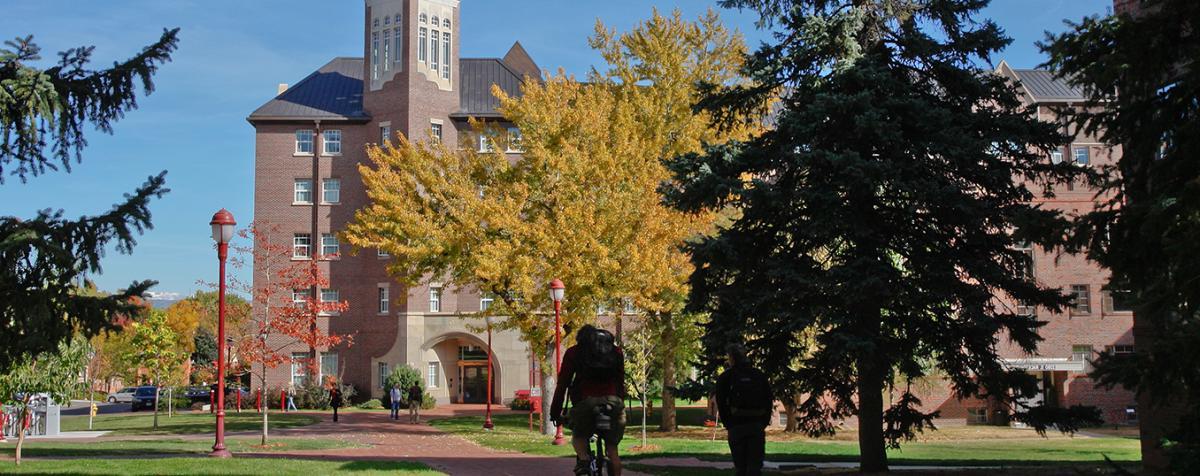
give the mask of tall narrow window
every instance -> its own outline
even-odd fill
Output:
[[[430,66],[435,74],[439,71],[439,45],[438,41],[439,37],[439,30],[435,29],[431,31],[430,40]]]
[[[427,39],[428,31],[427,27],[423,26],[419,28],[418,60],[421,63],[426,63],[427,59]]]
[[[378,362],[378,368],[379,388],[386,388],[386,380],[390,374],[389,369],[389,365],[384,362]]]
[[[378,32],[372,32],[372,55],[371,59],[372,79],[379,79],[380,67],[379,56],[380,40]]]
[[[442,127],[443,127],[442,123],[436,122],[431,122],[431,134],[430,138],[432,143],[436,144],[440,144],[442,142],[443,134]]]
[[[1090,285],[1082,284],[1080,285],[1072,285],[1070,294],[1071,298],[1071,310],[1072,314],[1090,314]]]
[[[494,146],[493,142],[491,138],[485,134],[479,134],[479,146],[478,151],[482,153],[489,153],[494,151]]]
[[[1061,150],[1057,150],[1051,152],[1050,156],[1052,164],[1060,164],[1063,160],[1063,154]]]
[[[296,137],[295,144],[296,142],[295,152],[299,154],[313,154],[313,144],[314,134],[312,130],[298,130],[295,135]]]
[[[335,204],[340,202],[340,179],[323,179],[322,188],[322,203],[329,204]]]
[[[380,314],[388,314],[390,306],[389,292],[389,288],[386,286],[380,286],[378,289],[379,306],[378,307],[379,311],[377,312]]]
[[[429,362],[427,368],[427,380],[426,387],[431,388],[437,388],[439,381],[439,371],[438,362]]]
[[[387,142],[390,138],[391,132],[390,125],[381,125],[380,128],[380,136],[381,134],[380,143],[381,145]]]
[[[323,149],[325,154],[341,154],[342,151],[341,144],[342,137],[341,130],[332,129],[332,130],[323,131]]]
[[[312,204],[312,181],[307,179],[296,179],[294,183],[294,203],[301,204]]]
[[[438,287],[430,287],[429,304],[429,312],[441,312],[441,306],[442,288]]]
[[[450,73],[451,63],[450,59],[451,55],[451,32],[443,32],[442,39],[442,47],[443,57],[442,66],[443,64],[442,75],[443,79],[450,79]]]
[[[322,234],[322,245],[321,252],[324,257],[337,257],[340,253],[340,245],[337,236],[333,234]]]
[[[307,373],[305,367],[305,365],[309,358],[309,354],[306,352],[293,352],[291,360],[291,381],[293,385],[298,387],[302,386],[306,383]]]
[[[321,354],[321,363],[320,368],[322,376],[331,376],[336,377],[338,373],[338,354],[335,352],[326,352]]]
[[[402,62],[403,52],[402,42],[403,40],[403,31],[400,26],[401,24],[401,19],[400,15],[396,15],[395,20],[395,26],[396,24],[394,39],[394,49],[393,47],[394,55],[394,62],[397,63],[396,69],[401,71],[402,66],[398,65]]]
[[[306,233],[301,234],[294,234],[293,245],[293,258],[309,258],[311,255],[311,235]]]
[[[385,72],[391,69],[391,43],[390,38],[391,30],[386,28],[383,32],[383,62],[382,67]]]
[[[516,127],[510,127],[508,130],[508,137],[507,152],[518,153],[523,152],[522,137],[520,129]]]

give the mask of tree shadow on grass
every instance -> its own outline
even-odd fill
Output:
[[[354,461],[345,463],[338,467],[339,471],[351,472],[366,471],[397,471],[408,470],[412,471],[423,470],[429,470],[430,468],[424,464],[404,461]]]

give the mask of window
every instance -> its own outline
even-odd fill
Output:
[[[324,154],[341,154],[342,150],[341,145],[341,130],[327,130],[323,132],[323,138]]]
[[[309,298],[310,290],[308,289],[292,289],[292,300],[294,305],[298,307],[303,306],[306,304]]]
[[[439,369],[438,362],[429,362],[427,368],[426,383],[426,387],[431,388],[435,388],[438,386],[439,378]]]
[[[401,21],[401,17],[398,13],[395,18],[395,23],[396,25],[394,39],[394,61],[396,64],[400,64],[402,60],[402,54],[403,50],[402,46],[403,34],[400,27]],[[396,69],[400,69],[399,65]]]
[[[392,63],[390,53],[391,52],[390,47],[391,43],[390,38],[391,30],[386,28],[383,32],[383,62],[382,66],[384,71],[390,70]]]
[[[451,50],[450,46],[451,38],[451,34],[448,32],[443,32],[442,37],[442,53],[443,51],[442,63],[443,67],[442,72],[442,78],[448,80],[450,79],[451,60],[450,62]],[[436,71],[436,66],[434,68]]]
[[[294,203],[312,204],[312,181],[307,179],[296,179],[294,183]]]
[[[420,23],[424,24],[428,22],[428,18],[427,14],[423,13],[421,13],[419,17]]]
[[[377,249],[377,257],[381,258],[385,258],[390,257],[390,254],[386,251],[382,249]]]
[[[439,35],[439,30],[433,29],[431,32],[429,40],[430,42],[430,66],[435,75],[439,70],[439,41],[438,43]]]
[[[340,202],[340,179],[323,179],[322,184],[322,203],[335,204]]]
[[[389,16],[385,16],[383,19],[383,24],[386,26],[390,25],[391,19],[391,17]]]
[[[490,153],[494,151],[494,145],[490,137],[485,134],[480,134],[479,139],[479,152],[486,153]]]
[[[292,384],[298,387],[304,385],[306,381],[307,375],[305,368],[305,364],[309,358],[309,354],[305,352],[293,352],[291,360],[291,380]]]
[[[1063,155],[1062,151],[1052,151],[1050,155],[1051,160],[1052,164],[1060,164],[1063,160]]]
[[[378,288],[379,306],[379,314],[385,314],[389,312],[390,303],[389,294],[389,288],[386,286],[381,286]]]
[[[1133,305],[1131,301],[1132,294],[1128,291],[1122,290],[1107,291],[1102,291],[1103,306],[1105,312],[1129,312],[1133,311]]]
[[[394,18],[394,24],[399,25],[403,24],[402,23],[402,18],[401,14],[396,14]]]
[[[301,258],[308,259],[311,255],[310,251],[311,249],[311,235],[306,233],[304,234],[294,234],[293,245],[293,258]]]
[[[439,287],[430,287],[429,304],[429,312],[441,312],[441,305],[442,289]]]
[[[380,74],[379,53],[380,40],[378,32],[372,32],[372,53],[371,59],[372,79],[379,79]]]
[[[440,20],[438,16],[434,15],[431,20],[432,25],[436,27],[440,24]]]
[[[637,310],[632,299],[624,299],[623,302],[623,314],[636,314]]]
[[[1133,354],[1135,351],[1134,345],[1115,345],[1111,347],[1111,354],[1122,355]]]
[[[390,125],[380,125],[380,145],[385,144],[390,139],[391,133]]]
[[[443,19],[443,27],[446,28],[450,28],[451,26],[451,22],[448,18],[444,18],[446,19]]]
[[[1031,279],[1035,277],[1035,265],[1033,248],[1027,241],[1015,244],[1014,249],[1024,255],[1019,272],[1021,278]]]
[[[1089,285],[1071,285],[1071,314],[1090,314],[1090,298]]]
[[[522,135],[520,129],[516,127],[510,127],[508,130],[508,139],[507,152],[514,152],[516,153],[523,152],[522,139]]]
[[[967,409],[967,424],[987,424],[987,407],[974,407]]]
[[[1137,406],[1127,406],[1125,410],[1126,417],[1127,423],[1137,423],[1138,421]]]
[[[335,303],[339,301],[339,290],[323,288],[320,294],[320,301],[323,303]]]
[[[379,388],[386,388],[386,381],[390,373],[388,364],[384,362],[378,362],[378,366]]]
[[[1072,149],[1073,155],[1073,161],[1078,165],[1082,165],[1087,166],[1090,162],[1090,147],[1075,147]]]
[[[320,361],[321,362],[320,369],[322,377],[327,376],[332,376],[336,377],[338,374],[338,354],[335,352],[327,352],[321,354]]]
[[[1072,355],[1071,360],[1078,361],[1087,361],[1091,359],[1093,351],[1092,345],[1072,345]]]
[[[442,141],[443,135],[442,133],[443,127],[442,123],[438,122],[431,122],[431,141],[435,144],[440,144]]]
[[[494,298],[492,295],[484,293],[480,298],[480,311],[488,311],[494,302]]]
[[[373,21],[373,25],[372,23],[373,28],[379,28],[380,24],[380,19],[378,18],[374,18]]]
[[[321,240],[322,240],[321,254],[325,257],[337,257],[340,253],[339,241],[336,235],[332,234],[322,234]]]
[[[313,144],[314,134],[312,130],[298,130],[296,133],[296,145],[295,152],[298,154],[313,154]]]
[[[421,63],[425,63],[427,60],[427,39],[428,31],[427,27],[423,26],[419,28],[418,60]]]

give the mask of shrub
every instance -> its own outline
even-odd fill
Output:
[[[406,392],[414,383],[424,388],[421,377],[421,373],[416,369],[408,365],[403,365],[394,368],[385,381],[385,389],[389,391],[395,386],[399,387],[402,393]]]
[[[423,393],[423,399],[420,408],[425,410],[432,409],[436,407],[436,400],[431,394],[427,393]]]
[[[360,403],[356,405],[358,409],[373,410],[386,408],[385,407],[380,399],[369,399],[364,402]]]
[[[528,411],[532,408],[532,404],[530,400],[526,399],[515,399],[510,402],[509,407],[513,410]]]
[[[329,393],[322,385],[310,383],[306,383],[296,387],[295,403],[298,408],[320,410],[327,410],[331,408],[330,404]]]
[[[190,409],[192,402],[187,398],[180,396],[176,396],[172,399],[167,399],[166,392],[162,392],[159,397],[158,406],[160,411],[167,411],[167,404],[173,404],[174,409],[178,410],[183,409]]]

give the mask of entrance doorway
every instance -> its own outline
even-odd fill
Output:
[[[486,362],[482,364],[471,362],[461,362],[460,368],[460,390],[459,401],[463,403],[486,403],[487,397],[487,383],[488,383]]]

